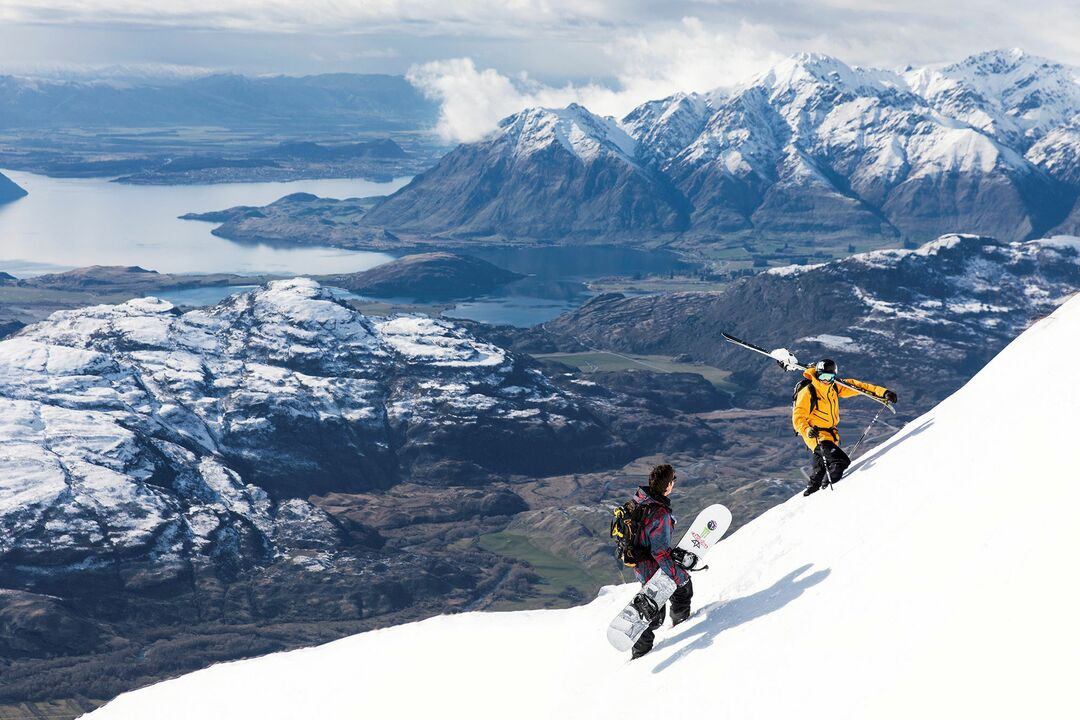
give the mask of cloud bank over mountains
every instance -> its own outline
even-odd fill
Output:
[[[426,95],[442,103],[438,133],[447,140],[465,142],[478,140],[495,127],[499,120],[528,106],[561,107],[576,102],[601,115],[622,116],[645,101],[678,92],[690,92],[733,85],[782,58],[780,54],[767,49],[776,40],[774,32],[765,27],[743,24],[732,30],[710,31],[697,19],[686,17],[678,27],[655,33],[638,32],[616,38],[605,47],[616,75],[615,87],[597,83],[546,85],[525,74],[510,77],[490,68],[480,68],[468,57],[422,63],[411,68],[406,77]]]
[[[913,0],[902,7],[884,0],[822,0],[794,4],[781,0],[739,3],[728,0],[672,0],[663,4],[641,0],[387,0],[122,0],[0,0],[0,73],[38,65],[152,67],[210,68],[248,73],[376,72],[408,75],[426,94],[445,103],[439,131],[447,140],[474,141],[502,117],[528,106],[562,106],[575,101],[598,113],[620,116],[647,99],[732,85],[797,52],[825,53],[859,65],[898,69],[903,65],[949,62],[993,47],[1015,47],[1080,66],[1080,16],[1060,0],[1033,0],[1022,5],[1006,0]]]

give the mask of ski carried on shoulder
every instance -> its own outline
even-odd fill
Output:
[[[809,367],[799,363],[794,355],[784,348],[777,349],[770,351],[764,348],[726,333],[722,331],[723,338],[731,343],[771,358],[789,370],[799,370],[804,371]],[[835,378],[834,382],[839,385],[864,396],[882,405],[895,415],[895,408],[886,400],[845,382],[839,378]]]

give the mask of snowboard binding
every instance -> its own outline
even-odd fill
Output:
[[[638,613],[642,618],[651,622],[659,613],[660,609],[654,601],[643,593],[638,593],[630,604]]]
[[[676,547],[671,550],[673,560],[684,569],[690,572],[709,569],[707,565],[698,567],[701,558],[693,552],[685,550],[682,548]]]

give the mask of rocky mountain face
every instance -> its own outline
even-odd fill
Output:
[[[153,297],[56,313],[0,343],[0,588],[0,648],[5,648],[0,700],[53,697],[57,691],[101,698],[176,669],[326,638],[387,622],[445,612],[528,586],[529,576],[504,559],[449,543],[499,529],[530,505],[515,490],[518,483],[546,475],[617,467],[642,453],[716,446],[722,441],[705,423],[677,409],[717,406],[696,375],[670,387],[671,406],[620,389],[543,372],[532,360],[482,341],[451,323],[420,317],[373,318],[360,314],[310,279],[280,281],[186,314]],[[249,622],[269,629],[252,634]]]
[[[828,56],[803,54],[787,59],[734,91],[672,97],[644,104],[617,123],[574,105],[564,110],[529,109],[507,119],[490,138],[449,152],[438,165],[377,206],[363,222],[394,229],[469,237],[500,235],[579,241],[647,232],[690,245],[749,239],[803,243],[926,241],[945,232],[961,230],[1015,241],[1075,229],[1070,213],[1080,190],[1074,174],[1080,94],[1076,70],[1014,50],[980,54],[952,66],[901,73],[852,67]]]
[[[27,195],[27,192],[21,187],[0,172],[0,203],[4,203],[12,201]]]
[[[678,231],[686,228],[686,205],[662,175],[652,172],[639,161],[639,145],[612,119],[598,117],[575,103],[563,110],[530,109],[504,119],[493,136],[478,143],[459,146],[433,168],[414,179],[406,188],[381,202],[363,219],[366,224],[386,226],[396,231],[475,236],[497,235],[539,237],[573,235],[596,237],[655,230]]]
[[[790,348],[804,362],[830,356],[838,362],[841,375],[883,384],[900,392],[902,413],[920,413],[955,390],[1034,320],[1050,312],[1080,287],[1080,240],[1068,236],[1014,244],[972,235],[947,235],[916,250],[880,250],[817,266],[780,268],[738,280],[719,292],[670,294],[635,298],[606,294],[518,339],[518,347],[579,349],[581,345],[644,354],[686,354],[711,365],[735,370],[734,380],[744,387],[737,404],[755,408],[788,404],[795,376],[783,373],[772,363],[724,341],[722,331],[765,346]]]

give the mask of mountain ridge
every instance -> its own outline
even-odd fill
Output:
[[[461,237],[518,236],[588,242],[618,234],[651,233],[690,247],[747,237],[796,241],[876,239],[877,244],[928,240],[947,231],[971,232],[1015,240],[1074,230],[1069,214],[1080,192],[1060,158],[1075,152],[1074,136],[1067,131],[1080,117],[1080,76],[1066,66],[1006,51],[992,51],[943,68],[902,73],[854,67],[826,55],[802,54],[788,58],[731,91],[676,95],[639,106],[619,121],[595,115],[577,104],[564,109],[528,108],[504,120],[488,138],[453,149],[436,166],[376,206],[364,222],[396,229]],[[530,136],[535,149],[562,142],[569,154],[516,153],[517,163],[501,161],[517,147],[507,131],[535,118]],[[624,213],[610,223],[611,209],[642,204],[642,188],[651,188],[673,212]],[[589,175],[588,192],[543,179]],[[631,158],[628,145],[610,142],[612,127],[622,127],[638,144]],[[585,200],[567,223],[563,202],[573,195]],[[1042,68],[1051,76],[1034,89],[1030,78]],[[559,127],[568,124],[574,128],[576,146]],[[472,202],[446,200],[465,190]],[[606,172],[596,170],[599,156],[607,159]],[[518,184],[527,184],[533,193],[520,193]],[[617,158],[624,172],[610,169]],[[515,222],[523,214],[531,223]]]

